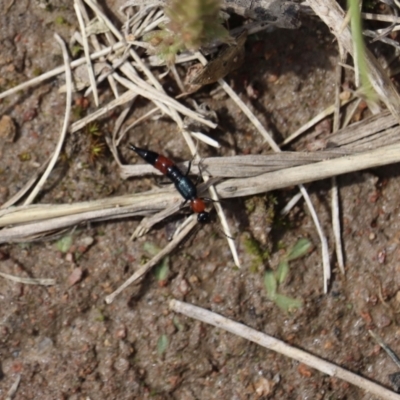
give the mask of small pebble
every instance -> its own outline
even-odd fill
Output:
[[[376,238],[376,237],[375,233],[371,232],[369,235],[369,240],[372,241]]]
[[[75,268],[72,272],[68,278],[68,282],[69,286],[72,286],[79,282],[82,278],[83,272],[81,268]]]
[[[2,141],[9,142],[13,142],[15,138],[16,132],[16,128],[12,118],[6,115],[2,115],[4,116],[0,119],[0,138]]]
[[[182,279],[179,285],[179,289],[181,293],[185,295],[186,294],[189,292],[190,288],[188,282],[184,279]]]
[[[268,396],[269,395],[271,391],[271,387],[270,383],[266,378],[262,377],[261,378],[257,380],[254,384],[254,389],[257,396],[257,397],[261,398],[260,397]]]

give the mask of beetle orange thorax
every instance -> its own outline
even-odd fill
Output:
[[[174,163],[169,159],[161,155],[158,155],[157,159],[154,165],[154,167],[164,174],[165,175],[167,175],[168,169],[168,167],[170,167],[174,166]]]
[[[204,212],[205,208],[205,204],[203,200],[199,198],[194,198],[196,199],[191,200],[190,205],[193,212],[198,213]]]

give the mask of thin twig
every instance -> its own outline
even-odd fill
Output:
[[[331,201],[332,223],[337,261],[339,269],[343,275],[345,274],[344,265],[344,259],[342,242],[340,218],[340,213],[339,190],[336,177],[331,177]],[[336,71],[335,103],[335,108],[333,126],[333,133],[336,133],[340,128],[340,91],[342,76],[342,67],[338,64]],[[340,61],[344,63],[345,56],[345,52],[339,41],[338,44],[340,57]]]
[[[324,233],[316,212],[307,191],[303,185],[299,185],[300,190],[308,207],[310,213],[317,230],[320,239],[321,245],[321,249],[323,272],[323,289],[325,294],[328,293],[328,286],[331,276],[330,260],[329,255],[329,251],[327,239]]]
[[[71,125],[70,130],[71,133],[79,131],[81,129],[91,122],[95,121],[105,114],[119,106],[124,104],[132,100],[138,96],[136,92],[129,90],[125,92],[117,98],[111,101],[103,107],[95,111],[91,114],[77,121]]]
[[[28,181],[24,184],[22,188],[7,201],[2,205],[0,206],[0,210],[2,209],[6,209],[13,205],[21,199],[30,189],[34,184],[38,178],[45,170],[47,166],[51,159],[51,155],[35,172]]]
[[[191,223],[186,226],[171,242],[154,257],[152,259],[142,266],[114,292],[106,297],[105,300],[107,304],[111,304],[114,300],[116,296],[122,292],[127,287],[141,278],[155,265],[161,261],[161,259],[173,251],[176,247],[187,235],[197,224],[197,220],[193,215],[189,218],[193,218],[192,219]]]
[[[387,15],[368,13],[363,13],[365,12],[361,13],[361,17],[367,20],[374,20],[379,21],[396,23],[400,24],[400,17],[399,17],[392,15]]]
[[[18,387],[20,383],[21,379],[21,375],[19,373],[15,381],[8,392],[6,397],[5,400],[12,400],[14,397],[18,389]]]
[[[396,353],[385,343],[384,342],[376,333],[371,330],[368,330],[369,333],[376,341],[381,347],[388,355],[392,360],[396,366],[400,369],[400,360]]]
[[[168,303],[171,310],[222,329],[244,338],[261,346],[297,361],[305,364],[317,370],[330,376],[339,378],[386,400],[400,400],[400,395],[399,395],[369,380],[347,370],[304,351],[289,345],[282,341],[239,323],[207,310],[196,306],[173,299]]]
[[[55,279],[47,278],[28,278],[20,277],[0,272],[0,276],[6,279],[19,283],[32,285],[51,286],[56,284],[56,280]]]

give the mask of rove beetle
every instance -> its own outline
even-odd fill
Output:
[[[189,201],[190,202],[190,206],[193,212],[198,214],[197,218],[199,222],[204,223],[209,222],[210,218],[209,212],[205,211],[205,202],[197,196],[197,189],[195,184],[187,176],[190,170],[190,163],[187,173],[183,174],[181,170],[173,163],[173,161],[155,152],[139,148],[130,143],[129,148],[137,153],[140,157],[153,166],[170,179],[174,184],[176,188],[185,200],[183,204]]]

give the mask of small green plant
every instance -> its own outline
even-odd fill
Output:
[[[168,347],[169,342],[168,339],[167,335],[164,334],[160,336],[157,343],[157,352],[159,356],[162,356],[164,354]]]
[[[56,242],[56,246],[59,251],[63,253],[67,253],[70,249],[72,245],[73,241],[73,239],[71,235],[68,235],[63,237]]]
[[[89,156],[89,160],[91,164],[95,164],[96,161],[105,155],[106,151],[106,143],[104,139],[104,134],[100,129],[98,123],[90,123],[85,127],[85,131],[89,136],[90,140],[89,151],[88,149]]]
[[[366,98],[370,100],[376,100],[376,94],[373,89],[371,81],[369,77],[369,69],[367,65],[366,58],[366,53],[362,30],[362,26],[361,15],[359,7],[359,0],[347,0],[348,6],[349,11],[351,16],[351,26],[352,36],[354,51],[354,62],[357,64],[363,91]]]
[[[31,158],[31,153],[29,152],[23,152],[18,155],[19,160],[22,162],[30,161],[32,157]]]
[[[158,282],[161,287],[166,285],[168,276],[169,274],[169,263],[170,261],[168,256],[163,258],[154,270],[154,274]],[[143,249],[153,257],[154,256],[161,250],[159,247],[150,242],[145,242],[143,246]]]
[[[58,25],[66,25],[67,23],[67,21],[61,16],[57,16],[54,21],[55,24]]]
[[[157,280],[160,284],[166,282],[169,274],[169,257],[164,257],[159,265],[157,265],[154,271],[155,276]]]
[[[144,41],[147,41],[153,48],[151,52],[158,55],[168,63],[172,63],[177,53],[186,49],[191,50],[196,50],[213,40],[218,39],[226,43],[233,42],[228,32],[223,26],[219,15],[221,0],[171,0],[169,4],[164,10],[166,16],[170,19],[169,23],[160,26],[161,29],[148,33],[143,36]]]
[[[268,298],[284,311],[289,312],[302,306],[302,300],[292,298],[278,293],[279,286],[285,281],[289,271],[289,262],[304,256],[309,250],[311,246],[311,242],[307,239],[302,238],[298,241],[289,251],[285,257],[280,262],[276,271],[266,271],[264,278],[264,283]]]

